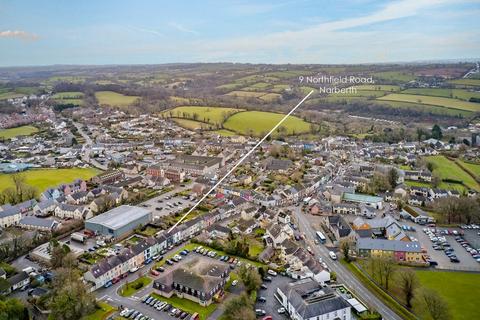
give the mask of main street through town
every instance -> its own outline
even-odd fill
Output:
[[[392,320],[399,320],[403,319],[394,312],[373,294],[348,270],[337,260],[332,260],[329,256],[329,250],[323,244],[316,245],[314,241],[316,236],[316,230],[314,229],[309,215],[303,213],[300,206],[290,207],[293,211],[300,231],[305,235],[306,243],[311,247],[317,258],[321,258],[328,265],[329,269],[337,274],[337,281],[343,283],[359,297],[365,303],[380,312],[385,319]]]

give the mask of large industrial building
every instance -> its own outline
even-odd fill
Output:
[[[145,225],[151,221],[152,215],[150,211],[140,207],[126,205],[122,205],[95,217],[85,221],[85,229],[94,233],[97,235],[102,235],[107,237],[122,238],[132,232],[136,228],[140,226]]]

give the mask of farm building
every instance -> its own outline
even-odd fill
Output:
[[[136,228],[151,222],[151,212],[143,208],[134,206],[122,205],[90,219],[85,222],[85,229],[90,231],[98,235],[102,235],[108,237],[121,238],[129,234]]]

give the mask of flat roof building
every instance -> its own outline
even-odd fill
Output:
[[[109,236],[116,238],[121,238],[129,234],[137,227],[148,224],[151,221],[152,215],[150,211],[140,207],[126,205],[122,205],[85,221],[85,229],[86,229],[98,235]]]

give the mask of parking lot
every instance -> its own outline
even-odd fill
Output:
[[[266,289],[260,289],[257,294],[257,297],[262,297],[266,298],[266,302],[261,302],[257,301],[255,305],[255,309],[261,309],[265,311],[265,315],[268,315],[272,317],[272,319],[277,320],[288,319],[287,313],[281,314],[278,313],[278,309],[282,307],[274,295],[278,287],[281,287],[288,283],[294,281],[290,278],[282,275],[278,275],[276,276],[270,276],[271,281],[264,281],[263,283],[266,287]]]
[[[478,245],[480,238],[477,230],[463,230],[459,228],[431,228],[415,225],[417,231],[413,232],[407,232],[408,235],[417,238],[432,260],[439,264],[435,268],[457,270],[461,269],[468,270],[476,270],[480,271],[480,263],[464,248],[456,237],[463,239],[469,243],[475,249],[479,249]]]
[[[167,215],[181,211],[186,208],[193,206],[195,202],[188,197],[184,196],[174,196],[174,194],[180,191],[178,189],[162,195],[151,199],[139,205],[152,211],[153,217],[154,220]]]

